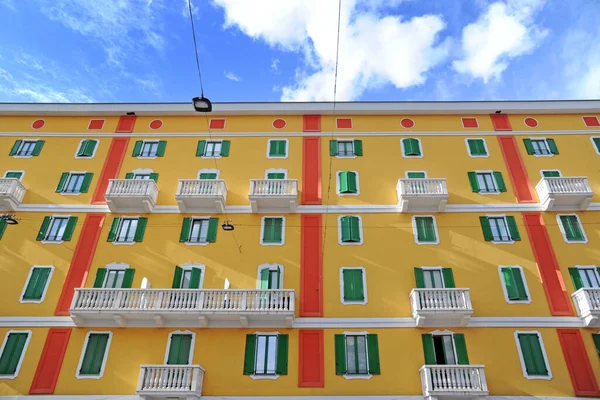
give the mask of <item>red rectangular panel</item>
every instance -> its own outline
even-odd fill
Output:
[[[567,293],[561,272],[552,247],[541,213],[522,213],[523,219],[526,228],[538,269],[549,305],[552,316],[573,316],[573,310],[570,297]]]
[[[557,329],[560,343],[571,380],[576,396],[587,396],[594,397],[600,395],[600,391],[582,339],[581,332],[577,329]]]
[[[532,185],[529,180],[526,169],[516,143],[514,136],[498,136],[499,142],[502,152],[517,199],[518,203],[533,203],[537,202]]]
[[[301,203],[304,205],[322,205],[321,172],[321,137],[303,137],[303,149],[302,192]]]
[[[303,131],[306,132],[321,132],[321,116],[319,115],[304,115],[303,118]]]
[[[101,214],[88,214],[85,218],[79,239],[74,251],[69,268],[55,312],[55,315],[70,315],[69,310],[74,294],[74,289],[79,288],[84,286],[93,258],[101,231],[105,215]]]
[[[301,272],[300,295],[300,317],[323,317],[322,279],[322,214],[317,214],[313,215],[309,214],[301,215]]]
[[[103,129],[103,124],[104,126],[105,120],[103,119],[91,119],[88,126],[88,130],[99,130]]]
[[[350,118],[338,118],[336,121],[338,130],[339,129],[351,129],[352,127],[352,119]]]
[[[93,195],[91,204],[107,204],[104,196],[108,186],[109,179],[115,179],[117,178],[128,146],[129,138],[113,138],[102,170],[96,188]]]
[[[591,127],[596,127],[600,126],[600,122],[598,118],[599,117],[591,116],[584,116],[583,119],[586,126]]]
[[[299,364],[298,387],[324,387],[324,339],[323,330],[299,330]]]
[[[464,117],[466,118],[462,118],[462,124],[464,128],[479,128],[477,118],[471,117]]]
[[[511,125],[507,115],[503,114],[491,114],[490,117],[495,131],[512,131]]]
[[[136,116],[121,116],[118,123],[115,133],[129,133],[133,132],[133,130],[136,120]]]
[[[210,119],[209,128],[210,129],[224,129],[225,125],[225,119]]]
[[[49,329],[42,353],[29,391],[30,394],[53,394],[60,372],[62,364],[72,329],[59,329],[53,328]]]

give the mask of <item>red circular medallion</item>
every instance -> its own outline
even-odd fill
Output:
[[[278,118],[280,119],[275,119],[272,124],[274,128],[279,129],[281,129],[285,127],[286,126],[286,122],[284,119]]]
[[[538,126],[538,124],[537,120],[531,117],[526,117],[524,123],[529,127],[534,128]]]
[[[33,129],[38,129],[42,128],[45,124],[45,122],[43,119],[39,119],[35,121],[31,125]]]
[[[402,127],[407,128],[413,128],[415,124],[413,120],[409,118],[403,118],[400,123],[401,123]]]
[[[149,127],[154,130],[158,129],[162,127],[163,123],[161,120],[157,119],[150,121]]]

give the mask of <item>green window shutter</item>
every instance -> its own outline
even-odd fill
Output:
[[[580,290],[583,286],[583,282],[579,273],[579,272],[578,268],[568,268],[575,290]]]
[[[351,171],[347,171],[347,184],[348,192],[351,193],[357,193],[357,175],[356,173]]]
[[[95,150],[98,143],[96,140],[87,140],[87,142],[83,147],[83,152],[82,156],[86,156],[89,157],[93,156]]]
[[[120,217],[115,217],[112,222],[111,225],[107,239],[107,242],[114,242],[116,239],[118,233],[118,229],[120,221]]]
[[[230,141],[228,140],[223,140],[222,142],[220,155],[223,157],[225,157],[229,156],[230,148]]]
[[[143,241],[145,231],[147,224],[148,219],[145,217],[139,217],[138,220],[136,231],[134,235],[134,242],[139,242]]]
[[[527,154],[531,155],[535,154],[535,152],[531,139],[523,139]]]
[[[267,175],[267,179],[285,179],[285,173],[268,173]]]
[[[347,372],[346,361],[345,336],[346,335],[340,334],[335,334],[334,338],[335,348],[336,375],[342,375]]]
[[[525,288],[524,279],[521,269],[517,268],[512,268],[512,273],[514,281],[516,285],[519,300],[527,300],[528,298],[527,292]]]
[[[33,268],[32,272],[23,296],[23,300],[40,300],[42,296],[44,290],[51,270],[50,268]]]
[[[45,142],[44,140],[37,140],[33,150],[32,152],[32,156],[37,156],[40,154]]]
[[[407,176],[409,179],[413,179],[417,178],[424,179],[425,177],[425,173],[423,172],[409,172],[408,171]]]
[[[457,363],[460,365],[468,365],[469,363],[468,355],[466,347],[466,343],[465,341],[464,334],[453,333],[455,347],[457,355]]]
[[[339,185],[339,189],[340,193],[345,193],[349,192],[348,183],[348,171],[342,171],[338,173]]]
[[[265,268],[260,271],[260,276],[259,289],[261,289],[265,290],[269,288],[269,280],[270,272],[269,268]]]
[[[484,140],[482,139],[469,139],[467,140],[470,153],[472,156],[481,155],[487,155],[487,153],[485,147]]]
[[[375,334],[367,334],[367,341],[368,359],[369,373],[374,375],[378,375],[381,373],[380,366],[379,354],[378,343],[378,336]]]
[[[16,155],[22,143],[22,140],[16,140],[14,144],[9,153],[9,156],[13,156]]]
[[[11,375],[15,373],[20,360],[28,337],[28,333],[18,333],[14,332],[9,334],[1,356],[0,357],[0,375]]]
[[[199,140],[198,143],[196,152],[196,156],[199,157],[203,156],[205,152],[206,144],[206,140]]]
[[[417,229],[417,238],[419,242],[435,242],[436,238],[434,226],[433,219],[432,217],[416,217],[415,222]]]
[[[149,175],[149,179],[155,181],[153,182],[157,183],[159,176],[159,174],[157,173],[150,173]]]
[[[246,337],[245,353],[243,373],[245,375],[252,375],[254,372],[255,364],[256,342],[256,335],[252,334],[247,334]]]
[[[105,355],[109,334],[90,334],[87,343],[81,368],[79,372],[82,375],[99,375]]]
[[[93,288],[102,288],[106,274],[106,268],[98,268],[93,286]]]
[[[422,268],[415,267],[414,270],[416,284],[416,288],[425,288],[424,274]]]
[[[207,234],[207,242],[212,243],[216,242],[216,239],[218,227],[218,218],[212,218],[212,216],[209,220],[209,224]]]
[[[565,232],[567,240],[578,241],[583,241],[584,237],[582,229],[576,216],[572,215],[566,215],[564,216],[560,216],[561,223]]]
[[[515,217],[513,216],[507,216],[505,217],[511,239],[515,241],[520,241],[521,239],[516,222]]]
[[[217,179],[217,173],[200,173],[198,179],[202,179],[211,180]]]
[[[453,272],[451,268],[442,268],[442,275],[444,283],[444,288],[455,288],[455,283],[453,275]]]
[[[282,226],[283,222],[282,218],[264,218],[263,237],[263,242],[270,243],[282,243],[282,231],[283,227]]]
[[[405,138],[407,139],[403,139],[404,149],[404,155],[409,156],[417,156],[421,155],[420,146],[419,147],[419,142],[417,139],[411,138]]]
[[[45,216],[43,220],[41,227],[36,239],[38,241],[40,241],[44,240],[47,234],[47,231],[50,225],[52,219],[53,218],[49,216]]]
[[[274,140],[270,140],[269,143],[269,156],[277,156],[278,154],[278,141]]]
[[[354,154],[357,156],[363,156],[363,149],[362,140],[354,140]]]
[[[189,360],[191,345],[192,336],[190,335],[173,334],[171,337],[167,362],[168,365],[183,365],[188,364]]]
[[[476,172],[468,172],[468,176],[472,191],[473,192],[479,193],[480,190],[479,183],[478,181]]]
[[[498,190],[501,192],[505,192],[507,191],[503,177],[501,172],[495,171],[493,172],[493,176],[496,182]]]
[[[343,269],[344,295],[344,301],[364,301],[363,275],[363,271],[359,269]]]
[[[276,374],[283,375],[287,375],[288,371],[288,356],[289,338],[287,334],[280,334],[277,338],[277,343],[276,366]]]
[[[273,231],[273,235],[272,237],[275,242],[280,243],[282,242],[282,238],[283,222],[282,218],[275,218],[274,220]]]
[[[175,267],[173,282],[172,284],[172,288],[181,288],[183,269],[178,266]]]
[[[7,224],[5,220],[0,220],[0,238],[1,240],[6,229]]]
[[[337,140],[331,140],[329,141],[330,147],[330,156],[336,156],[338,153],[338,149]]]
[[[424,361],[426,365],[437,365],[436,359],[433,341],[433,336],[430,334],[422,334],[422,339],[424,355]]]
[[[546,141],[549,149],[552,154],[557,155],[559,154],[559,152],[555,142],[554,139],[548,138]]]
[[[88,144],[89,140],[83,140],[80,144],[79,148],[77,152],[76,156],[81,157],[81,156],[85,156],[86,151],[86,147]]]
[[[63,172],[65,173],[62,173],[58,184],[56,189],[55,192],[58,193],[62,192],[65,186],[67,181],[70,174],[67,172]]]
[[[477,146],[476,139],[467,139],[468,146],[470,154],[473,155],[478,155],[477,152]]]
[[[560,172],[558,171],[546,170],[548,171],[542,171],[543,178],[544,177],[560,177]]]
[[[156,154],[157,157],[163,157],[165,153],[167,142],[162,140],[161,139],[158,143]]]
[[[80,189],[80,193],[87,193],[89,189],[93,177],[93,173],[86,173],[82,182],[82,184]]]
[[[62,239],[64,241],[70,241],[76,225],[78,218],[79,217],[71,216],[68,220],[66,227],[63,234]]]
[[[340,219],[341,224],[342,238],[342,242],[350,242],[351,240],[351,235],[350,218],[349,216],[345,216]]]
[[[142,148],[143,145],[143,141],[136,141],[134,147],[132,154],[133,157],[137,157],[140,155]]]
[[[548,374],[539,339],[537,334],[518,334],[518,338],[526,368],[527,373],[530,375],[536,375],[547,376]]]
[[[484,239],[486,241],[492,241],[493,239],[493,235],[488,217],[484,216],[480,216],[479,218],[483,233]]]
[[[24,173],[15,171],[9,171],[11,172],[6,172],[5,177],[6,178],[10,178],[21,179]]]
[[[200,284],[202,271],[200,268],[192,268],[190,280],[190,289],[196,289],[200,288]]]
[[[600,152],[600,139],[599,137],[595,137],[594,139],[593,137],[593,142],[595,146],[597,151]]]
[[[360,234],[361,235],[359,223],[359,218],[354,216],[350,216],[352,217],[349,217],[350,225],[350,241],[355,242],[360,242],[361,238]]]
[[[273,228],[273,218],[265,218],[263,224],[263,242],[272,242]]]
[[[188,242],[190,238],[191,231],[190,228],[192,219],[191,217],[187,217],[183,219],[179,242]]]
[[[134,178],[134,174],[130,172],[131,173],[126,173],[125,175],[125,179],[132,179]]]
[[[600,334],[592,334],[593,341],[594,341],[597,352],[599,357],[600,357]]]
[[[518,300],[520,299],[518,291],[513,272],[513,268],[509,267],[503,267],[501,270],[503,277],[504,281],[504,285],[506,289],[509,300]]]
[[[135,273],[135,269],[130,268],[126,268],[128,269],[125,269],[124,275],[121,288],[131,288],[132,286],[134,275]]]

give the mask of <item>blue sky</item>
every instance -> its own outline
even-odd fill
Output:
[[[342,0],[337,92],[336,100],[399,101],[422,100],[570,99],[600,98],[600,0]],[[0,0],[0,102],[155,102],[188,101],[200,92],[196,69],[186,0]],[[206,97],[214,101],[300,101],[333,99],[338,9],[338,0],[192,0]]]

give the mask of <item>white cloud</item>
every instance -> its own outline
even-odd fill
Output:
[[[241,81],[241,78],[235,74],[234,73],[225,71],[224,74],[224,76],[228,79],[232,81],[237,82]]]
[[[563,62],[564,74],[565,82],[568,96],[572,98],[593,99],[600,98],[600,43],[598,40],[600,33],[600,29],[596,29],[596,32],[584,31],[580,29],[575,29],[567,32],[562,42],[562,51],[561,58]]]
[[[15,9],[16,11],[15,6],[12,0],[0,0],[0,6],[3,6],[14,11]]]
[[[468,74],[476,78],[480,78],[487,83],[491,78],[500,79],[503,72],[508,66],[511,59],[527,54],[534,50],[548,34],[548,30],[534,23],[533,17],[544,5],[546,0],[509,0],[505,1],[498,1],[490,5],[480,17],[473,23],[466,26],[462,32],[462,58],[453,62],[453,67],[457,72]]]
[[[442,17],[437,15],[423,15],[406,20],[399,16],[390,15],[383,17],[366,10],[375,0],[344,0],[341,18],[337,100],[350,100],[358,98],[365,90],[391,84],[398,88],[406,88],[424,83],[429,70],[448,56],[448,42],[438,43],[438,34],[446,27]],[[213,0],[214,4],[224,9],[226,17],[225,27],[236,27],[251,38],[263,40],[271,46],[287,51],[302,53],[304,63],[297,72],[295,84],[282,88],[282,100],[292,101],[329,100],[333,97],[338,11],[338,1],[306,0],[258,0],[251,2],[244,0]]]
[[[272,58],[271,68],[274,72],[278,72],[279,64],[280,64],[280,60],[277,58],[273,59]]]

